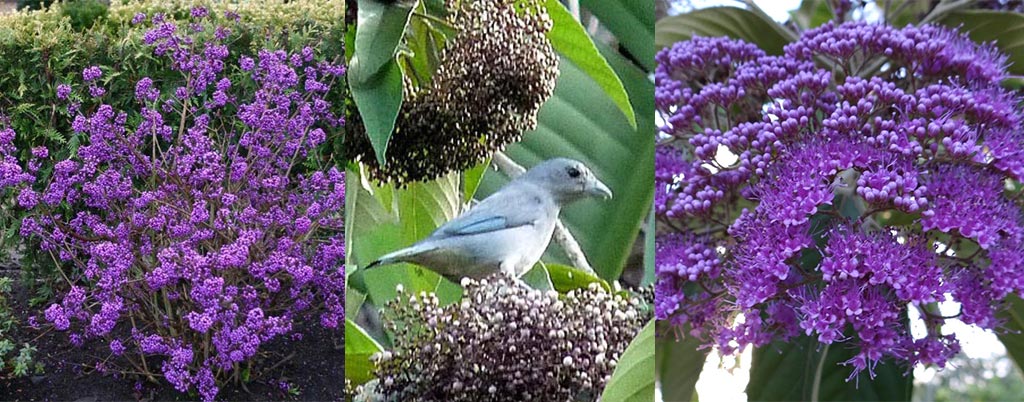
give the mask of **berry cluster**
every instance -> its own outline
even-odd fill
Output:
[[[520,139],[524,131],[536,128],[539,107],[552,95],[558,74],[558,58],[546,36],[552,24],[540,2],[533,0],[522,2],[503,0],[478,0],[464,3],[461,8],[453,4],[450,8],[451,22],[460,32],[445,45],[440,62],[429,86],[413,90],[404,103],[388,146],[386,165],[379,166],[364,134],[358,133],[353,139],[361,160],[370,167],[370,174],[377,179],[399,183],[434,179],[449,172],[468,169],[482,162],[493,153]]]
[[[372,393],[382,400],[463,401],[560,401],[591,400],[597,397],[610,377],[620,356],[646,320],[638,299],[611,294],[596,284],[570,292],[563,297],[553,291],[545,292],[525,287],[512,278],[499,276],[479,281],[465,279],[466,294],[458,304],[442,306],[434,294],[405,295],[389,303],[385,315],[387,329],[394,334],[395,348],[376,355],[377,381]]]

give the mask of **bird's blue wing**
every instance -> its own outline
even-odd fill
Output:
[[[440,238],[480,234],[533,224],[544,215],[541,205],[545,197],[539,197],[529,190],[514,186],[509,186],[499,192],[494,194],[481,202],[469,211],[439,227],[431,237]]]
[[[505,229],[509,227],[507,218],[503,216],[487,215],[467,217],[472,218],[456,222],[456,221],[448,222],[451,224],[441,229],[445,234],[450,236],[475,234],[495,231]]]

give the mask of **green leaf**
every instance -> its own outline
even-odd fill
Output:
[[[553,22],[553,28],[548,32],[547,36],[555,50],[582,69],[586,74],[590,76],[615,103],[625,116],[632,127],[636,129],[636,118],[627,93],[618,77],[598,50],[583,27],[565,7],[559,0],[547,0],[545,7]]]
[[[364,83],[385,69],[388,62],[394,60],[395,52],[402,38],[412,12],[412,7],[404,7],[394,4],[390,5],[383,1],[375,0],[358,0],[358,25],[355,36],[355,45],[352,58],[349,64],[348,76],[355,77],[356,83]]]
[[[395,52],[402,38],[413,8],[387,4],[378,0],[358,0],[358,28],[355,33],[353,55],[349,63],[348,77],[353,99],[357,106],[378,162],[384,166],[387,145],[393,131],[396,118],[402,103],[402,71],[395,59]]]
[[[633,340],[623,353],[602,395],[601,400],[608,401],[637,402],[651,402],[654,398],[655,346],[654,321],[650,320]]]
[[[1005,330],[1000,331],[996,331],[997,336],[1006,348],[1009,355],[1016,363],[1019,368],[1024,366],[1024,300],[1015,295],[1010,295],[1006,297],[1007,309],[999,314],[999,318],[1005,321]]]
[[[348,208],[351,214],[348,233],[351,244],[349,263],[361,268],[385,254],[408,246],[426,237],[438,226],[456,216],[460,210],[459,173],[452,173],[430,182],[412,183],[403,189],[396,189],[393,185],[365,182],[362,173],[349,170],[348,175],[350,182],[357,189],[350,192]],[[461,295],[461,288],[443,279],[434,272],[412,264],[397,264],[366,270],[357,269],[352,275],[352,282],[359,282],[364,285],[368,299],[376,305],[380,305],[396,296],[395,287],[400,284],[408,292],[428,291],[436,293],[443,303],[457,300]]]
[[[358,386],[374,378],[373,373],[375,366],[370,358],[374,354],[384,350],[381,346],[360,327],[351,320],[346,319],[345,324],[345,371],[346,379],[352,382],[352,386]]]
[[[968,33],[969,37],[976,42],[993,42],[1001,51],[1009,56],[1009,73],[1017,75],[1024,74],[1024,14],[1009,12],[985,10],[963,10],[951,12],[938,22],[951,27],[961,26],[960,31]]]
[[[670,46],[677,42],[688,40],[694,36],[715,37],[728,37],[744,40],[756,45],[769,54],[781,55],[783,48],[789,41],[784,33],[784,29],[775,22],[748,10],[734,7],[713,7],[664,18],[658,21],[656,25],[656,47],[661,48]]]
[[[1014,78],[1006,78],[1001,81],[1001,86],[1006,89],[1013,90],[1019,90],[1024,88],[1024,79],[1020,78],[1012,77]]]
[[[560,63],[561,72],[553,95],[540,110],[537,129],[524,134],[524,140],[507,148],[506,155],[527,168],[554,157],[568,157],[582,161],[614,192],[612,200],[584,200],[563,208],[561,217],[600,277],[608,281],[618,279],[637,236],[641,225],[653,202],[653,166],[655,125],[654,121],[653,84],[646,73],[620,55],[599,45],[603,54],[620,78],[634,103],[638,126],[635,130],[619,117],[617,107],[584,72],[572,63]],[[482,197],[492,193],[509,181],[502,175],[490,172],[485,176],[478,192]],[[561,249],[550,247],[545,263],[568,261],[564,257],[558,258]]]
[[[876,378],[870,380],[867,373],[861,373],[860,377],[846,381],[853,367],[840,365],[854,356],[857,350],[845,344],[836,344],[826,347],[818,343],[816,338],[801,336],[787,342],[778,341],[754,350],[749,382],[746,391],[749,400],[768,401],[808,400],[831,401],[910,401],[913,384],[912,374],[905,375],[907,368],[891,360],[884,360],[875,367]]]
[[[353,288],[346,288],[345,297],[345,313],[347,317],[356,317],[358,314],[366,298],[365,294]]]
[[[580,5],[590,11],[608,30],[612,32],[620,43],[646,71],[653,71],[655,67],[654,26],[654,2],[643,0],[581,0]],[[631,97],[631,99],[637,100],[639,98]]]
[[[665,338],[656,340],[656,376],[664,402],[690,402],[694,395],[695,385],[703,368],[707,353],[707,349],[699,350],[700,342],[697,338],[691,336],[680,340],[672,338]]]
[[[530,270],[521,276],[520,279],[532,288],[544,291],[553,290],[552,280],[547,269],[543,263],[538,263]]]
[[[599,283],[606,291],[611,291],[611,287],[607,282],[596,276],[586,271],[571,266],[560,264],[547,264],[547,271],[555,290],[563,294],[573,290],[586,288],[592,283]]]
[[[805,30],[817,27],[833,19],[835,16],[830,2],[825,0],[803,0],[797,10],[790,12],[791,18],[801,29]]]
[[[354,82],[354,75],[349,75],[350,86],[352,97],[357,107],[379,164],[384,165],[387,146],[394,129],[395,122],[403,101],[402,88],[402,73],[396,61],[392,59],[386,63],[382,70],[368,81],[364,82]]]
[[[466,203],[473,199],[485,174],[490,166],[490,157],[482,163],[464,172],[463,173],[463,202]]]
[[[889,11],[891,13],[885,18],[893,26],[899,28],[907,26],[909,24],[916,24],[932,10],[933,4],[928,1],[912,1],[905,4],[894,2]],[[891,14],[897,11],[900,12],[897,14]]]

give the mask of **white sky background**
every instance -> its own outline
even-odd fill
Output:
[[[701,401],[731,402],[748,400],[744,391],[749,379],[749,369],[752,358],[749,346],[738,357],[730,356],[723,357],[715,351],[709,354],[696,386],[696,391]],[[964,354],[970,358],[995,358],[1006,355],[1006,350],[994,333],[964,324],[958,320],[947,320],[947,324],[943,326],[943,333],[955,333],[960,342]],[[754,2],[776,21],[783,22],[789,19],[789,12],[799,7],[800,0],[754,0]],[[729,6],[744,7],[742,2],[733,0],[690,0],[689,2],[695,9],[717,6]],[[914,371],[915,383],[931,381],[935,377],[936,369],[916,367]],[[911,332],[917,338],[925,333],[924,323],[918,318],[916,309],[911,308]],[[957,314],[959,307],[956,302],[944,302],[939,304],[943,315],[950,316]],[[655,401],[663,401],[659,391]],[[946,370],[955,369],[947,366]]]

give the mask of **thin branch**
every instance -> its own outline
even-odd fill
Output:
[[[967,6],[975,2],[977,0],[966,0],[948,1],[944,0],[939,3],[929,14],[922,19],[921,24],[925,24],[933,22],[945,17],[948,13]]]
[[[580,13],[580,9],[579,0],[568,0],[567,2],[568,10],[577,21],[581,21]]]

